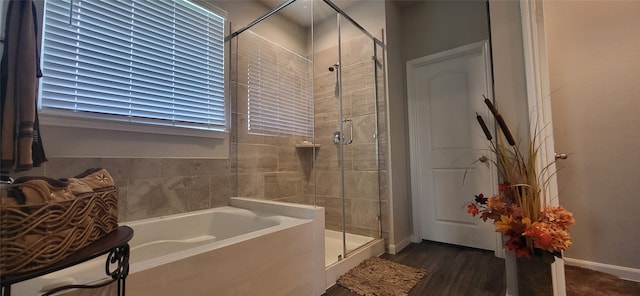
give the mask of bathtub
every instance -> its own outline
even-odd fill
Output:
[[[319,233],[324,227],[323,208],[242,198],[233,198],[230,206],[124,223],[134,229],[134,235],[130,243],[130,273],[126,281],[126,295],[320,295],[325,291],[319,281],[324,277],[324,235]],[[63,285],[93,283],[105,279],[104,268],[106,257],[100,258],[51,274],[15,285],[12,292],[16,295],[37,295],[40,291]],[[72,290],[59,294],[68,296],[93,295],[115,295],[115,284],[100,289]]]

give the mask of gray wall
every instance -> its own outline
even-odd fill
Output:
[[[484,1],[403,1],[401,12],[401,21],[402,55],[406,61],[476,42],[489,39],[486,8]]]
[[[640,36],[637,31],[640,27],[640,1],[596,1],[576,2],[553,1],[543,3],[550,71],[550,84],[556,152],[571,153],[568,159],[558,163],[559,202],[575,214],[576,223],[571,231],[573,245],[565,254],[570,258],[640,269],[640,231],[636,228],[640,223],[640,193],[636,187],[640,178],[640,144],[638,112],[640,108]]]
[[[518,141],[527,141],[529,133],[529,114],[526,93],[523,42],[520,12],[520,7],[518,1],[498,1],[490,1],[490,11],[493,63],[494,87],[494,97],[496,104]]]
[[[389,188],[392,198],[390,213],[390,224],[389,251],[395,253],[402,248],[401,244],[407,244],[412,234],[412,219],[408,154],[408,133],[407,110],[405,97],[404,70],[404,61],[402,57],[402,47],[400,29],[400,11],[394,2],[386,2],[385,12],[386,20],[386,31],[388,74],[388,102],[387,106],[389,117],[387,121],[389,132],[389,145],[390,153],[389,172]]]
[[[406,243],[412,234],[411,220],[412,221],[408,135],[408,125],[405,78],[406,74],[405,66],[407,61],[482,40],[488,40],[489,35],[485,3],[481,1],[402,1],[400,2],[388,2],[386,12],[389,67],[389,114],[391,163],[392,218],[391,225],[392,229],[391,244]]]

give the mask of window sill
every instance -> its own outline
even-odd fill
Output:
[[[204,138],[223,139],[227,137],[228,132],[219,130],[204,130],[147,124],[123,121],[106,120],[97,118],[68,117],[70,116],[60,115],[50,111],[41,111],[39,115],[40,124],[46,126],[53,126],[82,128],[106,130],[138,133],[147,134],[159,134],[185,136]]]

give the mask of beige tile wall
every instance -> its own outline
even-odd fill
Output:
[[[105,168],[114,179],[119,192],[119,221],[129,221],[228,205],[229,197],[231,192],[230,161],[225,159],[174,159],[140,158],[51,158],[42,167],[29,171],[28,175],[39,175],[54,178],[66,178],[75,176],[90,168]]]
[[[342,147],[333,143],[332,134],[339,129],[340,102],[337,96],[336,81],[336,72],[329,72],[326,67],[316,67],[314,80],[315,142],[321,148],[295,148],[295,144],[308,139],[293,137],[251,135],[247,131],[247,107],[246,60],[240,35],[240,48],[236,53],[232,48],[232,55],[238,67],[232,71],[238,77],[232,77],[234,92],[234,112],[232,120],[237,137],[232,154],[236,158],[231,161],[233,172],[237,172],[237,195],[241,196],[313,204],[315,195],[318,206],[326,207],[326,228],[336,230],[342,230],[341,167],[345,167],[345,198],[346,224],[348,232],[378,237],[379,194],[382,194],[383,215],[388,213],[387,181],[378,177],[378,154],[384,157],[385,151],[376,148],[375,131],[378,124],[378,135],[384,135],[384,112],[379,112],[379,120],[376,122],[376,108],[384,110],[384,100],[380,99],[377,107],[375,97],[372,42],[365,37],[352,39],[344,44],[342,65],[343,89],[342,111],[343,117],[353,119],[353,144]],[[337,61],[335,48],[330,48],[315,54],[315,61]],[[338,159],[339,149],[343,149],[343,160]],[[379,97],[384,98],[383,87],[379,87]],[[388,228],[383,221],[385,236]],[[344,132],[348,135],[348,128],[346,124]],[[382,176],[387,176],[384,169]],[[381,159],[380,164],[387,163]]]
[[[383,237],[388,232],[388,198],[385,150],[384,112],[379,111],[377,124],[375,118],[375,103],[373,97],[373,74],[370,55],[349,53],[348,58],[352,63],[343,65],[343,116],[352,118],[354,122],[354,143],[344,147],[344,159],[341,163],[338,158],[338,146],[332,142],[331,136],[338,128],[338,100],[335,95],[335,72],[318,73],[314,78],[316,115],[315,120],[316,143],[322,148],[296,148],[295,144],[311,138],[252,135],[247,132],[247,102],[246,67],[232,67],[232,81],[231,85],[232,105],[231,131],[232,139],[230,160],[206,159],[114,158],[53,158],[41,167],[30,171],[29,175],[41,175],[58,178],[75,176],[88,168],[97,167],[106,168],[114,178],[120,193],[120,221],[128,221],[228,205],[229,197],[240,196],[312,204],[317,193],[317,205],[326,207],[327,228],[341,230],[342,202],[340,196],[340,166],[345,166],[345,194],[346,222],[348,231],[377,237],[378,189],[381,193]],[[241,54],[232,53],[233,62],[246,64],[246,60]],[[379,129],[380,148],[376,149],[374,137],[376,123]],[[352,40],[353,47],[362,51],[365,40]],[[381,172],[379,179],[377,174],[376,152],[380,156]],[[379,102],[379,110],[384,110],[384,104]],[[316,170],[312,170],[315,161]]]
[[[333,144],[332,134],[339,129],[339,119],[340,103],[336,89],[336,72],[322,71],[323,67],[317,67],[314,79],[315,111],[315,132],[316,142],[322,145],[316,158],[318,205],[326,208],[326,229],[341,230],[343,217],[340,190],[341,175],[339,166],[344,165],[345,197],[345,223],[348,232],[376,237],[378,236],[378,216],[382,206],[382,225],[383,237],[388,237],[388,195],[386,173],[386,141],[382,140],[385,135],[384,92],[382,70],[378,76],[378,106],[376,106],[374,81],[375,77],[373,62],[371,58],[373,54],[373,43],[363,35],[342,44],[342,110],[343,118],[351,118],[353,122],[353,143],[343,147],[343,161],[339,159],[340,146]],[[317,53],[315,57],[317,61],[337,61],[336,48],[330,48]],[[346,137],[350,137],[348,123],[342,127]],[[376,126],[381,144],[377,147],[375,138]],[[382,170],[378,176],[378,162]],[[376,107],[378,107],[378,117],[376,121]]]
[[[238,44],[232,43],[232,65],[239,63],[240,67],[231,67],[231,92],[232,102],[231,135],[232,139],[230,159],[92,158],[52,158],[40,168],[34,168],[28,174],[60,178],[75,176],[88,168],[102,167],[107,169],[113,177],[119,190],[120,221],[129,221],[228,205],[230,196],[251,197],[308,204],[313,204],[317,193],[317,205],[326,207],[326,228],[340,230],[342,218],[342,202],[340,196],[340,165],[345,166],[345,202],[347,231],[377,237],[378,189],[381,193],[383,238],[388,236],[388,196],[386,166],[384,111],[379,111],[376,124],[372,64],[369,47],[370,41],[355,38],[346,45],[343,73],[343,116],[354,120],[354,143],[344,147],[344,159],[341,163],[338,158],[338,146],[332,142],[331,136],[338,128],[339,101],[336,97],[335,72],[320,72],[314,77],[316,142],[321,148],[295,148],[296,144],[308,139],[300,137],[265,136],[248,134],[247,129],[247,105],[246,60],[244,56],[233,51]],[[374,137],[375,123],[379,129],[380,148],[376,150]],[[381,170],[380,179],[377,174],[376,151],[380,157]],[[323,55],[336,54],[334,49],[318,54],[319,58],[332,59]],[[384,102],[380,99],[378,103],[379,110],[384,110]],[[379,88],[379,98],[384,98],[383,88]]]
[[[232,116],[231,120],[232,132],[235,136],[232,138],[231,169],[234,175],[232,195],[289,202],[312,204],[314,191],[311,183],[312,177],[312,163],[315,152],[313,148],[296,148],[296,144],[301,144],[304,140],[312,141],[313,139],[297,136],[275,136],[250,134],[247,128],[248,120],[248,99],[246,46],[244,48],[242,34],[232,42],[231,52],[232,58],[232,76],[231,80],[232,92]],[[274,45],[273,49],[281,55],[287,53]],[[287,58],[281,58],[284,63],[281,67],[287,67]]]

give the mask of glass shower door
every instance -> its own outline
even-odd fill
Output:
[[[380,203],[378,157],[378,122],[376,98],[376,51],[373,39],[348,19],[338,14],[338,25],[339,101],[341,105],[338,121],[342,137],[339,146],[339,154],[341,166],[342,228],[343,234],[343,250],[345,256],[362,246],[375,239],[380,237]]]
[[[363,32],[360,26],[354,24],[351,19],[328,6],[314,7],[314,13],[325,16],[315,23],[313,39],[315,123],[315,142],[322,146],[314,158],[314,170],[317,205],[325,209],[325,241],[326,267],[350,256],[351,252],[372,241],[381,238],[380,225],[380,192],[379,155],[385,155],[379,151],[378,138],[379,114],[384,114],[378,106],[378,97],[383,102],[384,92],[377,91],[376,77],[385,72],[376,69],[377,60],[374,39],[370,34]]]

